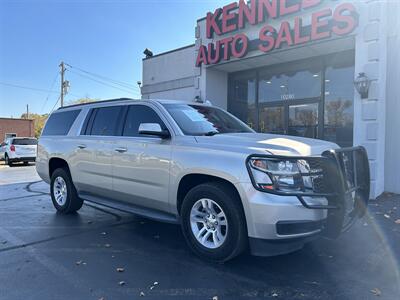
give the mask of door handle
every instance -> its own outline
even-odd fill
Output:
[[[79,144],[77,147],[80,149],[85,149],[87,146],[84,144]]]
[[[127,151],[127,148],[121,147],[119,147],[115,149],[116,152],[123,153]]]

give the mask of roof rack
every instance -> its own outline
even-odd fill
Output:
[[[84,103],[77,104],[60,107],[57,109],[60,110],[73,107],[78,107],[92,104],[105,103],[117,101],[123,101],[136,100],[132,98],[118,98],[114,99],[111,99],[96,101]]]

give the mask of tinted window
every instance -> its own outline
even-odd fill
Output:
[[[14,145],[37,145],[37,140],[33,138],[20,138],[18,139],[14,139],[12,143]]]
[[[73,110],[69,111],[59,112],[54,113],[50,116],[42,133],[42,136],[59,135],[67,135],[73,123],[77,117],[80,112],[80,110]]]
[[[121,116],[122,106],[112,106],[108,107],[98,108],[94,110],[94,118],[90,133],[92,135],[106,136],[110,136],[117,135],[117,129]]]
[[[165,131],[167,129],[162,121],[155,111],[149,107],[144,105],[131,105],[128,111],[124,128],[123,133],[124,136],[143,136],[138,133],[138,130],[141,123],[156,123],[160,124],[161,128]]]
[[[222,110],[214,107],[197,105],[177,104],[164,104],[165,107],[180,127],[184,134],[191,135],[211,135],[221,133],[233,133],[254,132],[243,123],[233,117],[229,114]]]

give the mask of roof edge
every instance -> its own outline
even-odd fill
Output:
[[[164,55],[168,54],[182,50],[196,46],[194,45],[196,44],[191,44],[189,45],[174,49],[164,52],[157,54],[147,58],[144,58],[142,59],[143,61],[152,59],[153,58],[154,58]]]

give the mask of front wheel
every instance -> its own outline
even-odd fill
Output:
[[[181,210],[182,225],[182,229],[187,242],[192,251],[199,256],[208,260],[216,262],[222,262],[230,260],[241,253],[245,248],[247,244],[247,233],[244,213],[238,196],[231,188],[223,184],[215,183],[206,183],[197,186],[190,190],[184,199]]]
[[[81,208],[83,204],[83,199],[79,198],[77,192],[73,183],[68,169],[60,168],[54,171],[51,177],[50,188],[52,201],[55,208],[60,212],[66,214],[70,213],[75,212]]]

